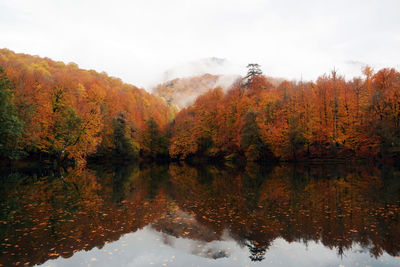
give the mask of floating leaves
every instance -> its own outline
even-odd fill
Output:
[[[394,181],[381,180],[379,171],[374,170],[362,175],[357,171],[340,174],[328,179],[321,178],[318,173],[313,176],[306,176],[308,172],[295,173],[295,179],[292,168],[276,167],[265,178],[258,178],[258,172],[235,172],[210,168],[207,180],[201,176],[201,172],[191,167],[171,165],[168,176],[164,173],[165,183],[157,184],[146,170],[142,170],[140,176],[136,173],[126,178],[127,184],[122,184],[118,192],[122,192],[123,199],[114,195],[116,179],[111,171],[98,178],[93,171],[85,169],[69,173],[65,180],[72,184],[66,186],[57,179],[19,185],[18,190],[8,192],[5,196],[17,203],[10,206],[4,197],[0,209],[4,217],[0,222],[0,227],[6,235],[0,243],[0,263],[6,266],[35,265],[52,258],[69,257],[78,251],[89,251],[120,239],[122,235],[136,231],[150,224],[156,230],[175,237],[202,241],[194,244],[193,249],[203,249],[206,242],[221,240],[227,230],[239,243],[246,245],[255,260],[268,256],[268,250],[274,239],[281,237],[288,241],[317,241],[339,252],[352,249],[354,242],[366,247],[376,258],[384,252],[397,256],[400,251],[400,245],[397,240],[400,203],[396,188],[400,186]],[[121,248],[109,252],[109,257],[123,252],[127,243],[121,240]],[[89,262],[101,261],[96,258],[89,258]]]

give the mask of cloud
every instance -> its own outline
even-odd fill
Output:
[[[238,74],[244,73],[247,62],[257,62],[261,64],[266,75],[279,77],[313,79],[335,67],[347,71],[349,59],[368,63],[376,68],[398,66],[400,41],[398,13],[400,2],[394,0],[372,1],[302,1],[224,0],[218,1],[204,0],[187,1],[179,0],[163,1],[159,0],[137,1],[77,1],[23,0],[19,1],[3,0],[0,4],[0,46],[19,52],[34,54],[68,62],[74,61],[84,68],[105,71],[111,75],[121,77],[124,81],[149,88],[154,82],[156,76],[173,66],[177,66],[204,58],[215,57],[227,59],[235,64]],[[356,70],[351,69],[349,76],[359,74]]]

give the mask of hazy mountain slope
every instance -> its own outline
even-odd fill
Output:
[[[193,103],[195,99],[199,96],[216,87],[221,87],[226,90],[239,76],[227,76],[219,75],[203,74],[205,75],[183,78],[179,78],[171,80],[159,85],[153,89],[153,93],[157,96],[163,97],[169,103],[178,106],[179,108],[183,108]]]
[[[236,81],[240,81],[241,77],[240,75],[221,75],[203,74],[205,75],[173,79],[158,85],[153,90],[153,94],[163,98],[171,105],[175,105],[181,109],[194,103],[194,100],[199,96],[216,87],[221,87],[225,91],[229,90]],[[277,87],[281,83],[283,79],[278,78],[266,77],[266,78],[273,86]]]

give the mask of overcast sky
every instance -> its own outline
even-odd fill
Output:
[[[378,69],[382,67],[394,67],[400,70],[400,0],[359,1],[351,0],[319,1],[215,0],[133,0],[129,1],[71,0],[0,0],[0,46],[18,52],[33,54],[67,62],[75,62],[82,68],[104,71],[129,83],[148,88],[159,80],[163,71],[191,62],[210,57],[226,58],[231,64],[226,72],[246,73],[245,65],[249,62],[258,62],[266,75],[296,79],[314,79],[335,67],[348,78],[359,74],[362,64],[369,64]]]

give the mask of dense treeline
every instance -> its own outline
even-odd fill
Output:
[[[144,158],[168,158],[182,160],[195,157],[210,159],[260,161],[370,158],[382,160],[393,159],[400,155],[400,73],[393,69],[383,69],[375,73],[369,66],[363,70],[364,77],[346,80],[334,71],[330,74],[321,76],[314,82],[283,81],[279,83],[273,83],[258,70],[252,69],[244,79],[240,79],[228,90],[212,89],[198,97],[193,105],[183,109],[175,117],[176,109],[172,98],[167,101],[105,74],[90,70],[83,70],[73,63],[67,64],[24,54],[16,54],[3,48],[0,53],[0,158],[15,159],[24,155],[62,159],[68,158],[83,162],[88,156],[136,159],[140,156]],[[214,85],[218,76],[208,75],[183,82],[204,89],[209,78]],[[174,95],[180,87],[179,82],[175,81]]]
[[[62,159],[71,158],[82,162],[88,155],[136,158],[140,155],[155,156],[154,151],[158,153],[167,153],[168,145],[167,140],[161,134],[167,124],[173,117],[175,111],[166,104],[162,99],[155,97],[143,90],[124,83],[119,79],[91,70],[83,70],[73,63],[66,64],[35,56],[14,53],[4,48],[0,52],[0,157],[15,159],[24,155]]]
[[[262,75],[255,75],[243,81],[238,81],[226,94],[219,88],[214,89],[199,97],[193,105],[179,112],[174,122],[170,150],[171,157],[183,159],[193,156],[213,157],[229,159],[245,158],[249,161],[277,160],[342,159],[356,158],[387,159],[400,154],[400,73],[392,69],[383,69],[375,73],[369,66],[363,70],[364,78],[357,78],[347,81],[333,70],[331,74],[319,77],[316,82],[306,82],[284,81],[275,87]]]

